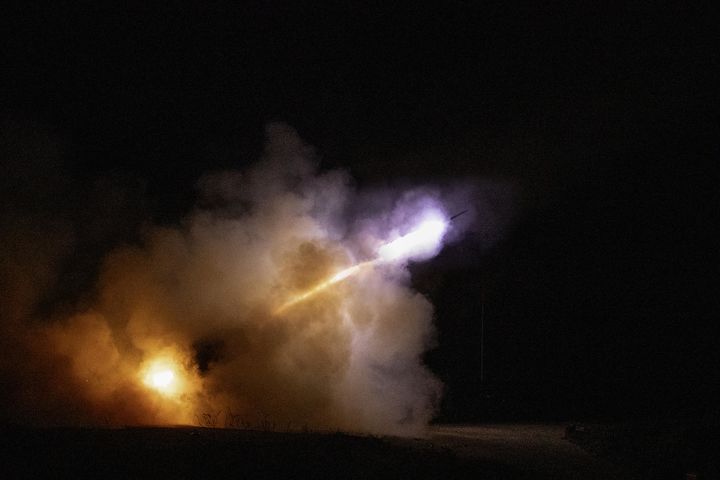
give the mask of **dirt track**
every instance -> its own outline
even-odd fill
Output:
[[[435,426],[430,429],[430,439],[434,445],[448,448],[461,457],[501,463],[515,468],[529,475],[536,474],[541,477],[564,479],[624,479],[632,477],[605,461],[596,458],[572,443],[564,439],[564,429],[563,425],[541,424],[499,424],[480,426]]]
[[[391,478],[454,478],[510,480],[529,479],[602,479],[629,478],[608,464],[596,459],[575,445],[563,439],[563,427],[549,425],[494,425],[490,426],[435,426],[425,439],[362,436],[334,433],[289,433],[185,427],[175,428],[129,428],[111,429],[77,428],[34,429],[16,427],[0,428],[0,457],[6,478],[174,478],[355,478],[370,479]]]

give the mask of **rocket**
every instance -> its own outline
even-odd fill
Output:
[[[466,209],[450,217],[448,221],[451,222],[455,219],[468,212],[469,210],[470,209]]]

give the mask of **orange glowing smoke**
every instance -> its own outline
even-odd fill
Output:
[[[150,388],[165,396],[175,396],[181,392],[184,382],[180,376],[178,367],[171,359],[155,359],[147,366],[142,370],[141,375],[143,383]]]

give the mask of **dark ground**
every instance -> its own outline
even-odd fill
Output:
[[[720,429],[705,426],[684,424],[527,424],[509,423],[478,425],[434,425],[424,439],[360,436],[342,433],[295,432],[288,433],[246,430],[181,427],[93,428],[56,428],[38,429],[10,426],[0,428],[0,457],[2,461],[2,478],[299,478],[395,478],[572,479],[675,479],[694,478],[706,480],[719,478]]]
[[[461,458],[491,464],[497,462],[515,468],[526,478],[581,479],[632,479],[631,470],[625,466],[619,467],[605,457],[591,454],[566,438],[564,425],[557,423],[498,423],[478,425],[440,425],[432,427],[429,432],[430,440],[434,445],[448,448]]]
[[[710,422],[692,424],[665,421],[628,424],[590,424],[572,425],[568,428],[566,438],[597,457],[604,458],[632,473],[639,478],[667,479],[684,478],[689,473],[700,479],[720,479],[720,428]]]
[[[77,429],[73,428],[38,429],[6,428],[0,432],[3,463],[3,478],[170,478],[323,478],[476,478],[505,479],[528,478],[527,473],[498,461],[483,461],[458,456],[448,448],[426,441],[413,441],[323,433],[284,433],[184,427],[172,428]]]

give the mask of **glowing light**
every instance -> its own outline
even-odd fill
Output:
[[[439,218],[431,218],[421,223],[419,227],[407,234],[381,246],[378,250],[378,258],[384,261],[392,261],[416,257],[423,257],[434,254],[439,248],[447,227],[446,222]]]
[[[179,380],[174,367],[170,361],[166,360],[155,360],[146,370],[143,379],[145,385],[165,395],[171,395],[177,393],[179,386]]]
[[[166,388],[171,384],[174,379],[174,373],[170,370],[164,370],[156,372],[151,375],[150,380],[153,386],[158,389],[162,389]]]

